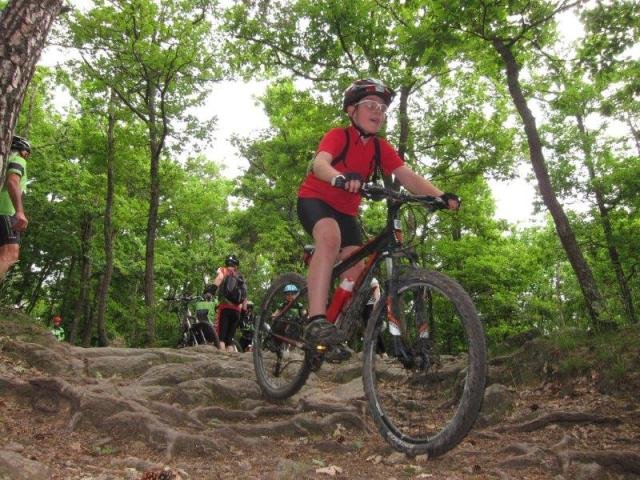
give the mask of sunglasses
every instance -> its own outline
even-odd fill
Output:
[[[377,101],[369,99],[358,101],[354,106],[362,105],[368,110],[372,112],[379,112],[383,114],[386,114],[388,107],[386,104],[377,102]]]

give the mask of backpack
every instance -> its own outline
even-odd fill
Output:
[[[364,180],[364,184],[370,181],[374,183],[378,182],[378,176],[381,176],[387,182],[387,178],[383,175],[381,165],[381,155],[379,139],[374,136],[373,138],[375,151],[374,156],[372,159],[372,168],[370,168],[370,175]],[[350,144],[349,127],[343,129],[345,136],[345,143],[340,153],[332,159],[331,164],[333,166],[342,161],[346,166],[346,155]],[[313,158],[309,163],[307,170],[307,175],[313,171]]]
[[[379,175],[384,177],[381,166],[381,154],[380,145],[378,137],[374,136],[373,139],[375,152],[370,165],[370,173],[364,181],[364,183],[368,183],[369,181],[376,183]],[[350,140],[349,127],[344,128],[345,138],[345,143],[340,153],[336,157],[332,159],[331,165],[334,166],[340,162],[342,162],[346,165],[346,156],[349,146]]]
[[[224,278],[219,288],[220,296],[233,304],[238,305],[244,302],[247,297],[247,286],[244,277],[239,273],[232,270],[227,270]]]

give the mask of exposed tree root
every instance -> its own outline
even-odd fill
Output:
[[[573,463],[577,462],[582,463],[596,463],[604,467],[625,473],[640,474],[640,455],[634,452],[628,451],[588,451],[566,450],[558,453],[563,472],[568,470],[569,466]]]
[[[545,413],[533,420],[521,423],[501,426],[494,429],[495,431],[502,432],[530,432],[544,428],[550,424],[571,423],[584,423],[617,425],[623,422],[619,418],[603,416],[603,415],[580,412],[575,412],[559,411],[557,412]]]

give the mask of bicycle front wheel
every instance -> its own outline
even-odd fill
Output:
[[[483,398],[486,373],[486,352],[485,339],[482,326],[470,297],[457,282],[439,273],[415,268],[390,283],[391,290],[384,293],[389,302],[379,302],[367,326],[365,337],[363,377],[365,392],[374,421],[381,434],[393,448],[409,455],[427,454],[431,457],[441,455],[461,442],[473,425],[478,415]],[[386,355],[378,355],[375,348],[380,334],[385,344]]]
[[[305,383],[311,371],[311,352],[303,347],[302,337],[304,327],[307,321],[308,298],[305,278],[295,272],[282,275],[273,281],[262,303],[260,313],[256,320],[253,342],[253,361],[258,383],[264,396],[272,400],[286,399],[299,391]],[[290,285],[295,286],[298,292],[295,296],[285,294],[284,289]]]

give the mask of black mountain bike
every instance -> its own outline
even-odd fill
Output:
[[[202,299],[200,296],[195,296],[183,295],[179,297],[166,298],[166,300],[174,305],[174,309],[181,328],[181,336],[178,342],[178,348],[209,344],[212,344],[220,348],[219,338],[215,330],[214,326],[209,320],[206,312],[200,313],[193,315],[191,311],[191,304]]]
[[[457,445],[472,427],[480,410],[485,386],[486,352],[484,332],[472,301],[469,296],[457,282],[441,273],[420,267],[403,242],[399,211],[404,204],[420,204],[430,212],[445,207],[439,198],[428,196],[417,196],[372,185],[364,185],[362,195],[373,200],[387,200],[387,221],[384,229],[353,254],[335,265],[332,275],[335,284],[341,274],[357,262],[365,260],[365,269],[356,281],[351,299],[343,306],[335,324],[351,339],[361,321],[362,310],[369,297],[371,280],[375,276],[381,283],[381,295],[368,320],[364,338],[363,363],[364,390],[373,419],[380,433],[393,448],[409,455],[428,454],[433,457],[444,453]],[[297,273],[286,273],[275,279],[266,294],[254,329],[253,358],[257,379],[264,396],[272,400],[281,400],[292,396],[302,388],[311,372],[320,369],[327,353],[304,341],[303,332],[308,320],[304,306],[308,305],[308,293],[305,278]],[[297,285],[300,293],[288,304],[282,290],[289,284]],[[377,340],[381,332],[389,345],[385,349],[390,356],[376,355]]]

